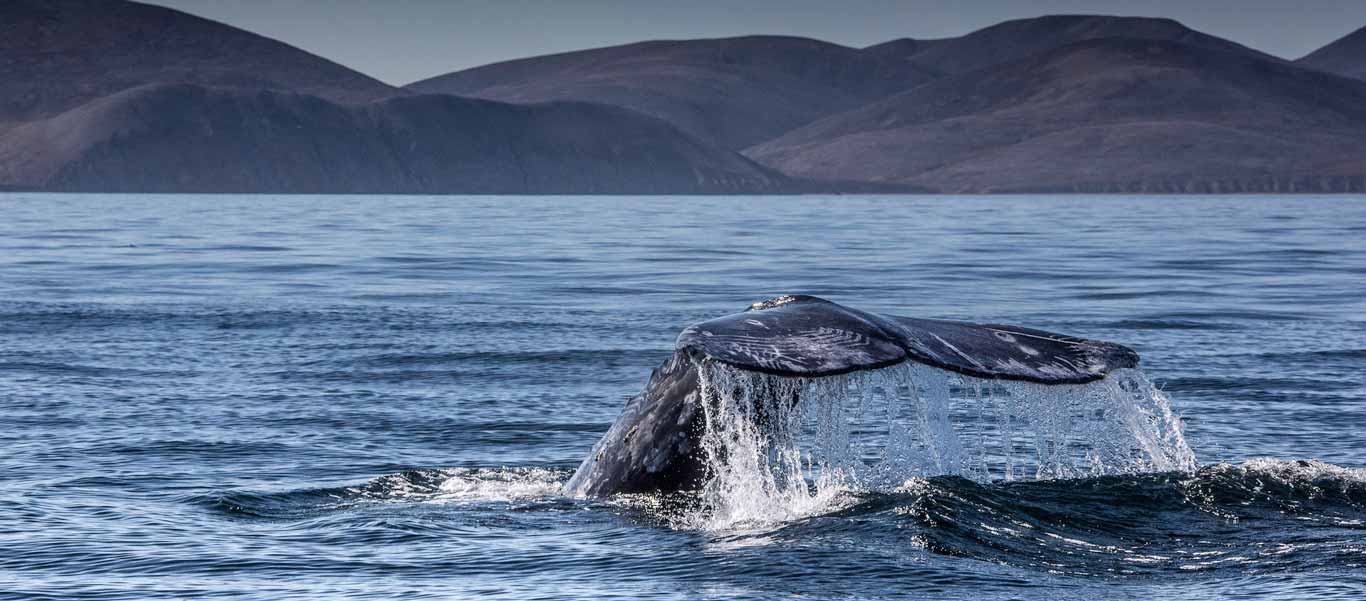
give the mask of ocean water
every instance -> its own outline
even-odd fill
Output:
[[[1366,197],[389,197],[57,195],[0,194],[0,598],[9,599],[641,599],[1059,599],[1362,599],[1366,587]],[[1198,464],[1194,469],[1001,481],[950,476],[911,477],[891,487],[847,488],[814,499],[798,513],[732,525],[678,519],[687,504],[671,498],[567,499],[560,488],[688,324],[791,291],[814,294],[871,312],[1016,324],[1127,344],[1142,354],[1144,373],[1171,401]]]

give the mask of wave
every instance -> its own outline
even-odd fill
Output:
[[[980,482],[958,476],[913,477],[885,490],[827,489],[823,496],[811,497],[804,513],[764,524],[748,523],[717,530],[701,527],[689,517],[705,507],[699,495],[624,496],[602,503],[564,498],[562,488],[570,470],[533,467],[418,469],[389,474],[355,485],[272,492],[233,491],[193,498],[193,502],[229,518],[293,521],[303,528],[334,529],[338,519],[372,530],[377,524],[436,537],[453,529],[433,516],[479,513],[480,525],[507,511],[559,512],[569,508],[605,510],[636,526],[679,529],[723,548],[775,545],[812,545],[824,540],[871,540],[897,554],[927,552],[1073,576],[1135,576],[1228,570],[1247,571],[1354,569],[1366,564],[1366,471],[1317,461],[1258,458],[1235,464],[1218,463],[1187,471],[1003,482]],[[406,520],[401,514],[418,509],[426,511]]]
[[[270,492],[240,490],[193,497],[191,502],[229,515],[278,519],[299,519],[387,504],[404,503],[457,504],[501,504],[544,501],[562,502],[561,490],[571,473],[567,470],[525,467],[521,468],[467,468],[415,469],[384,475],[357,485]]]
[[[1167,473],[983,485],[959,477],[909,481],[896,493],[867,496],[841,514],[844,518],[864,520],[882,529],[910,529],[917,544],[932,552],[1074,575],[1126,575],[1235,569],[1320,569],[1358,565],[1365,561],[1360,540],[1366,515],[1366,472],[1314,461],[1259,459],[1237,464],[1214,464],[1190,473]],[[795,536],[816,522],[808,522],[790,530]]]

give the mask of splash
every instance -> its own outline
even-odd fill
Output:
[[[509,503],[554,498],[561,492],[565,473],[541,468],[451,468],[439,470],[412,470],[375,479],[362,486],[347,489],[355,498],[373,501],[393,501],[470,504],[481,503]]]
[[[1239,464],[1219,463],[1203,467],[1190,478],[1183,482],[1182,489],[1187,500],[1207,512],[1232,521],[1243,519],[1247,510],[1261,508],[1273,508],[1279,513],[1296,516],[1303,521],[1329,523],[1356,528],[1362,525],[1360,510],[1366,507],[1366,469],[1339,466],[1316,460],[1285,460],[1270,458],[1254,458]],[[1334,508],[1351,508],[1346,518]]]
[[[1120,370],[1095,383],[1063,386],[973,378],[910,363],[873,371],[824,378],[790,378],[745,371],[710,361],[699,364],[705,424],[701,445],[709,476],[701,494],[705,511],[693,518],[693,525],[708,528],[730,528],[785,521],[835,509],[852,499],[851,493],[873,490],[892,490],[911,479],[945,475],[961,476],[979,482],[1025,479],[1057,479],[1194,469],[1197,464],[1167,397],[1138,370]]]
[[[413,469],[381,476],[354,486],[299,489],[273,492],[238,490],[196,497],[192,501],[232,515],[276,519],[306,519],[337,513],[368,510],[397,505],[426,504],[465,507],[524,507],[558,503],[568,471],[537,468],[450,468],[445,469]]]

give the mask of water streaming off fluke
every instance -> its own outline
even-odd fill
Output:
[[[698,364],[703,400],[702,452],[707,472],[702,494],[705,511],[692,519],[700,527],[723,527],[780,521],[829,510],[843,492],[892,490],[912,479],[945,475],[962,476],[978,482],[1069,478],[1196,469],[1196,461],[1167,397],[1137,369],[1118,370],[1102,380],[1086,384],[1047,385],[1016,381],[979,379],[912,363],[830,377],[794,378],[745,371],[713,361]]]

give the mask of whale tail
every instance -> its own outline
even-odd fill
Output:
[[[1029,383],[1052,385],[1081,384],[1101,380],[1113,371],[1138,366],[1138,354],[1123,346],[1018,327],[876,315],[810,296],[784,296],[750,306],[750,310],[691,325],[678,336],[675,353],[652,375],[644,391],[628,401],[619,418],[581,465],[566,487],[568,494],[587,496],[696,489],[726,473],[741,474],[744,481],[759,472],[724,470],[717,466],[736,464],[725,457],[749,455],[724,447],[742,431],[763,433],[774,415],[789,414],[814,399],[808,396],[818,380],[835,384],[821,389],[832,399],[845,393],[838,376],[912,363],[983,380],[1005,380],[998,387],[1016,386],[1022,394],[1032,394]],[[944,405],[950,392],[946,381],[935,383],[930,407],[916,408],[939,430],[923,438],[930,444],[955,444]],[[1120,411],[1135,411],[1122,385],[1100,396],[1115,399]],[[753,439],[752,449],[774,448],[775,441]],[[1028,414],[1006,418],[1005,424],[1028,424]],[[1119,419],[1116,427],[1149,423],[1140,419]],[[1162,435],[1143,434],[1143,441]]]
[[[744,370],[789,377],[820,377],[881,368],[908,361],[916,362],[978,378],[1016,380],[1048,384],[1077,384],[1099,380],[1112,370],[1138,366],[1137,353],[1121,345],[1060,335],[1021,327],[877,315],[852,309],[817,297],[793,295],[753,304],[749,310],[689,326],[678,337],[676,348]]]

